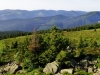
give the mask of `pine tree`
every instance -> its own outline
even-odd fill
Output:
[[[34,28],[33,36],[28,47],[30,51],[31,50],[32,52],[39,53],[39,47],[40,49],[39,40],[36,32],[36,28]]]

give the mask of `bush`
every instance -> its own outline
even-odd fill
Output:
[[[60,63],[58,64],[63,64],[67,59],[68,61],[68,52],[66,51],[62,51],[64,50],[60,51],[61,52],[57,55],[56,60]]]
[[[31,73],[31,75],[36,75],[34,74],[39,75],[47,75],[41,71],[43,71],[43,70],[40,66],[38,69],[34,69]]]
[[[94,75],[91,73],[89,73],[84,70],[78,70],[74,73],[77,75]]]
[[[100,68],[100,58],[97,58],[97,62],[96,66]]]

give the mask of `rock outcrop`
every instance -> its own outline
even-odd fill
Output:
[[[10,74],[14,74],[15,73],[19,70],[22,69],[21,66],[20,66],[14,62],[10,63],[8,63],[8,64],[2,67],[1,66],[0,73],[5,74],[3,73],[9,72]]]
[[[51,63],[48,63],[44,69],[43,68],[43,72],[47,74],[48,73],[57,73],[58,69],[59,71],[59,66],[57,62],[55,61]]]

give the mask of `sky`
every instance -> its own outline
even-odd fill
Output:
[[[100,0],[0,0],[0,10],[9,9],[18,10],[16,9],[25,10],[30,10],[28,11],[34,10],[38,10],[42,9],[49,10],[64,10],[69,11],[73,10],[78,11],[100,11]]]

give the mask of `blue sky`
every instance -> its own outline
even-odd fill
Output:
[[[100,0],[0,0],[0,10],[8,9],[12,9],[16,10],[14,9],[29,10],[37,10],[41,9],[52,10],[68,10],[66,11],[74,10],[89,11],[100,11]]]

